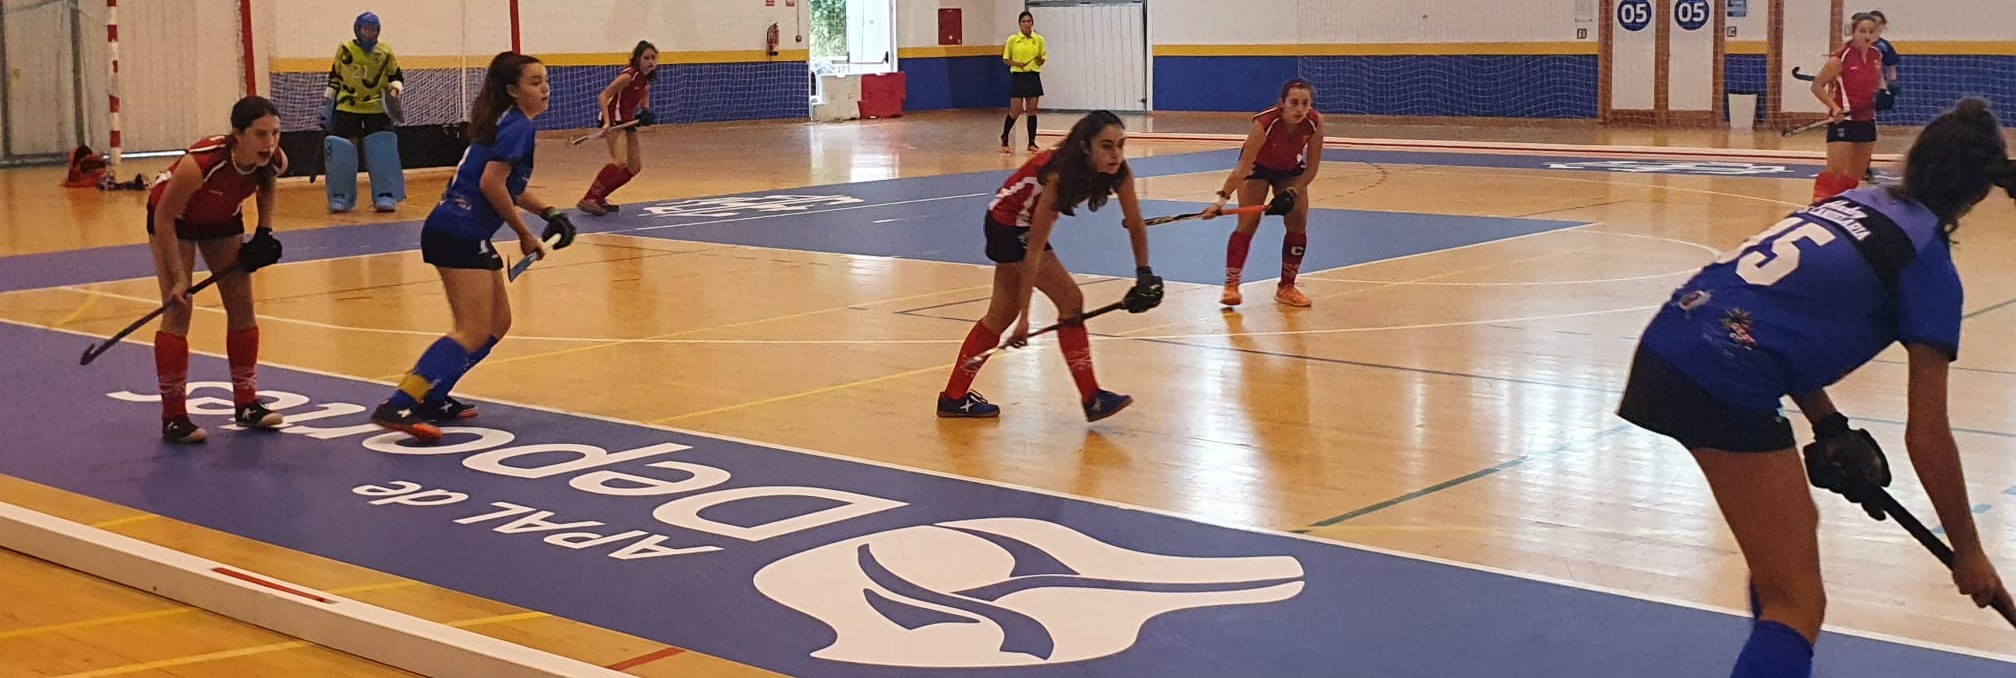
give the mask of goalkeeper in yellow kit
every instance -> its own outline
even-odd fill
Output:
[[[371,199],[377,212],[391,212],[405,199],[403,169],[398,150],[399,97],[404,87],[403,74],[389,45],[378,40],[382,28],[376,14],[368,12],[359,15],[353,26],[354,40],[340,44],[329,73],[321,122],[326,135],[324,142],[324,169],[330,212],[347,212],[356,205],[359,145],[370,176]]]

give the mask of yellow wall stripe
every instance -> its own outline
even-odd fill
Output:
[[[661,63],[674,64],[807,62],[810,50],[788,49],[771,58],[763,50],[741,50],[661,52]],[[401,56],[399,60],[401,67],[408,70],[464,68],[484,68],[492,55],[448,56]],[[596,53],[533,54],[550,66],[619,66],[628,62],[629,52]],[[276,73],[321,73],[329,70],[331,59],[323,57],[288,57],[272,59],[269,68]]]
[[[1907,59],[1912,55],[1965,56],[2016,56],[2016,42],[2006,41],[1893,41],[1893,45],[1901,55]]]
[[[1463,56],[1490,55],[1597,55],[1599,46],[1593,41],[1569,42],[1421,43],[1188,45],[1155,45],[1155,56],[1230,57],[1276,56]],[[2016,56],[2016,41],[1912,41],[1895,43],[1904,56]],[[809,50],[783,50],[774,58],[759,50],[738,50],[662,52],[661,64],[803,62],[809,59]],[[1001,45],[909,46],[899,51],[899,58],[943,58],[999,55]],[[627,63],[628,52],[570,53],[535,55],[551,66],[612,66]],[[474,55],[467,57],[451,56],[400,56],[403,69],[482,68],[489,55]],[[273,58],[269,68],[278,73],[322,73],[329,68],[329,59],[321,57]],[[1732,41],[1728,43],[1729,54],[1762,55],[1768,51],[1764,41]]]
[[[959,45],[957,46],[932,46],[906,47],[899,50],[899,59],[990,56],[999,57],[1004,51],[1004,45]]]

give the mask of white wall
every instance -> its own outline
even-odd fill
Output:
[[[780,25],[780,51],[809,48],[809,1],[797,0],[789,7],[781,0],[772,8],[754,0],[649,1],[645,0],[568,0],[564,2],[520,2],[521,48],[534,55],[626,53],[638,39],[650,40],[664,52],[763,50],[765,29],[772,23]],[[272,9],[271,48],[267,58],[329,58],[339,43],[351,39],[354,18],[364,10],[377,13],[384,27],[382,37],[401,57],[470,55],[485,57],[510,48],[509,0],[439,0],[396,3],[358,0],[269,0]],[[920,0],[898,0],[909,5]]]
[[[1575,24],[1576,0],[1505,0],[1491,3],[1478,0],[1150,0],[1148,7],[1156,44],[1208,45],[1213,44],[1537,42],[1573,41],[1578,27],[1594,28],[1594,24]]]
[[[1016,17],[1023,9],[1022,0],[896,0],[896,17],[899,45],[903,48],[938,46],[938,9],[943,8],[957,8],[962,10],[963,30],[963,44],[967,46],[1000,46],[1009,34],[1017,30]]]
[[[444,0],[396,3],[349,0],[267,0],[264,4],[272,6],[273,26],[260,41],[273,47],[265,58],[331,58],[340,43],[353,39],[352,27],[357,16],[366,10],[377,14],[383,27],[381,38],[401,57],[427,56],[490,55],[510,48],[508,0]],[[521,17],[527,37],[548,32],[524,13],[535,5],[522,2]]]
[[[2009,0],[1919,0],[1915,2],[1894,2],[1876,3],[1889,19],[1890,27],[1886,37],[1897,43],[1915,41],[2009,41],[2016,34],[2016,3]],[[1858,10],[1851,6],[1847,14],[1851,16]]]
[[[1746,17],[1731,17],[1727,19],[1727,25],[1736,29],[1735,41],[1763,43],[1768,39],[1769,0],[1749,0]]]

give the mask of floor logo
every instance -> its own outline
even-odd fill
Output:
[[[1736,162],[1650,161],[1626,160],[1575,162],[1549,162],[1546,167],[1553,169],[1603,171],[1631,173],[1663,173],[1711,176],[1757,176],[1795,173],[1792,169],[1784,165],[1771,165]]]
[[[763,214],[802,212],[815,208],[864,203],[864,199],[843,195],[767,195],[692,199],[656,204],[644,208],[643,213],[650,216],[665,217],[706,217],[719,218],[734,217],[752,213]]]
[[[831,644],[813,653],[816,658],[870,665],[942,668],[976,668],[1043,665],[1087,660],[1120,653],[1133,646],[1147,620],[1162,614],[1195,608],[1279,602],[1296,596],[1304,588],[1302,563],[1290,556],[1230,557],[1185,557],[1151,554],[1113,546],[1059,524],[1026,518],[989,518],[907,527],[827,545],[782,558],[757,572],[754,582],[761,594],[826,624],[836,635]]]

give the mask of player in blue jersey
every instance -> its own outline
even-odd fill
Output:
[[[525,256],[546,252],[548,245],[525,225],[518,208],[542,215],[547,223],[543,238],[552,239],[555,250],[570,245],[576,232],[567,215],[526,190],[534,165],[535,133],[532,119],[547,109],[550,90],[544,65],[533,57],[505,51],[492,59],[470,115],[469,146],[443,196],[425,222],[421,234],[422,259],[438,268],[453,315],[454,329],[429,347],[389,398],[373,413],[373,423],[407,433],[423,443],[439,442],[442,433],[432,422],[474,417],[475,409],[448,396],[458,379],[487,355],[509,328],[512,319],[501,258],[489,241],[501,225],[510,225]]]
[[[2009,597],[1983,550],[1970,509],[1956,448],[1946,416],[1948,363],[1958,356],[1963,288],[1948,248],[1959,219],[1998,188],[2016,198],[2016,166],[2008,157],[1999,122],[1981,99],[1968,99],[1927,126],[1907,154],[1900,186],[1852,189],[1795,213],[1702,269],[1658,311],[1641,339],[1618,413],[1638,426],[1674,438],[1693,453],[1749,565],[1753,613],[1758,619],[1731,675],[1746,678],[1810,675],[1812,645],[1822,626],[1825,604],[1816,533],[1818,518],[1791,426],[1777,411],[1782,397],[1790,395],[1813,426],[1816,443],[1808,448],[1806,464],[1814,464],[1816,450],[1847,465],[1859,482],[1888,484],[1888,466],[1866,431],[1853,431],[1823,390],[1895,342],[1907,346],[1910,372],[1908,454],[1956,551],[1953,579],[1960,592],[1984,606]],[[1816,471],[1813,483],[1839,491],[1850,483]]]

